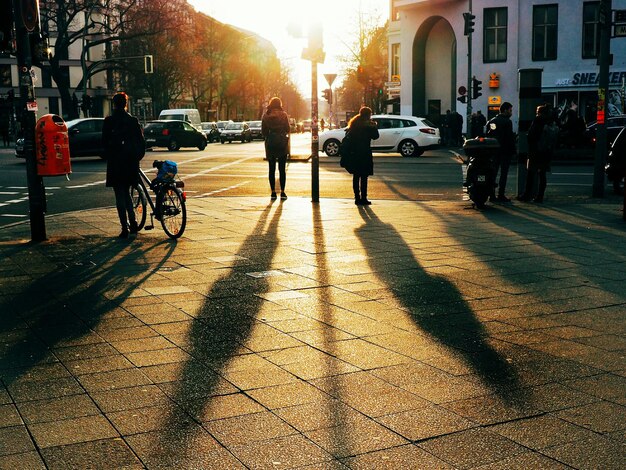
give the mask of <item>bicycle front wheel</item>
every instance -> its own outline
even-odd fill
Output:
[[[163,229],[168,236],[173,239],[179,238],[183,233],[185,229],[187,216],[186,211],[186,206],[183,194],[179,189],[172,186],[167,186],[160,191],[158,207],[160,207],[161,223]]]
[[[140,230],[144,227],[146,220],[147,213],[146,210],[147,200],[147,196],[144,189],[142,185],[135,185],[131,187],[131,198],[135,215],[136,221],[138,226],[138,230]]]

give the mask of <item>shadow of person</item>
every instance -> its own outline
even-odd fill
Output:
[[[152,446],[162,462],[197,468],[208,464],[198,452],[198,440],[205,431],[197,423],[205,420],[204,414],[215,396],[239,391],[223,378],[233,358],[252,352],[244,346],[253,330],[259,323],[256,318],[266,301],[256,294],[269,291],[270,283],[264,275],[271,267],[273,258],[279,244],[278,229],[283,206],[270,203],[264,210],[257,223],[232,257],[232,266],[212,284],[206,295],[206,299],[186,332],[183,348],[191,357],[182,365],[172,389],[169,393],[173,401],[181,407],[194,421],[182,418],[179,410],[172,410],[166,418],[164,431]],[[255,278],[245,273],[259,274]],[[243,284],[249,285],[243,290]]]
[[[463,297],[460,291],[445,276],[429,272],[423,268],[401,235],[394,226],[379,219],[371,207],[363,206],[358,209],[364,223],[354,231],[367,253],[370,267],[379,280],[383,281],[393,293],[393,304],[410,313],[418,332],[426,335],[444,346],[450,357],[463,363],[494,393],[507,403],[519,401],[521,384],[515,369],[489,342],[485,329]],[[381,251],[381,237],[390,249],[390,251]]]
[[[25,273],[6,290],[9,284],[5,284],[0,302],[0,309],[3,313],[0,326],[0,334],[5,340],[0,353],[0,375],[7,387],[38,365],[58,365],[60,348],[78,347],[87,345],[104,346],[106,341],[94,331],[103,318],[123,317],[119,306],[160,267],[167,262],[176,245],[165,242],[147,242],[128,244],[99,237],[81,239],[61,240],[36,246],[26,245],[13,249],[8,260],[18,266],[24,266],[19,270]],[[168,247],[156,264],[146,264],[146,254],[163,246]]]

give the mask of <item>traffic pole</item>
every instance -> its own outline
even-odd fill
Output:
[[[32,53],[30,43],[30,34],[39,34],[39,6],[37,0],[13,0],[16,31],[16,53],[18,69],[20,96],[19,105],[21,109],[21,118],[24,141],[24,151],[26,162],[31,239],[34,243],[46,240],[45,215],[46,208],[45,191],[43,180],[37,173],[37,165],[35,151],[35,131],[37,106],[36,105],[32,72]]]
[[[319,203],[319,143],[318,120],[318,87],[317,83],[318,65],[316,60],[312,60],[312,84],[311,107],[311,119],[312,123],[311,130],[312,134],[311,145],[311,154],[312,158],[311,173],[311,185],[312,203]]]

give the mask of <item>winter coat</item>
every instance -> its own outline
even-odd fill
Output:
[[[500,145],[500,154],[503,156],[513,156],[516,152],[515,135],[510,117],[504,114],[500,113],[489,121],[487,124],[487,137],[495,137],[498,141]]]
[[[551,155],[549,152],[543,152],[538,149],[538,145],[541,138],[542,132],[545,126],[549,123],[551,119],[541,116],[536,116],[533,120],[529,128],[527,136],[528,144],[528,170],[540,170],[547,171],[550,165]]]
[[[289,119],[286,112],[279,108],[268,108],[262,119],[262,134],[265,139],[265,146],[266,156],[268,159],[286,159],[289,152],[289,141],[288,139],[290,131]],[[270,136],[270,134],[280,135],[279,139],[275,136]]]
[[[111,115],[105,118],[103,125],[102,136],[104,151],[104,156],[107,162],[106,187],[125,186],[130,186],[138,183],[139,163],[145,152],[145,143],[142,130],[137,119],[123,110],[115,109]]]
[[[376,122],[369,120],[365,120],[358,118],[352,122],[348,130],[351,148],[351,153],[350,164],[347,169],[351,174],[359,176],[368,176],[373,175],[373,157],[371,147],[371,140],[375,140],[379,138],[379,133]]]

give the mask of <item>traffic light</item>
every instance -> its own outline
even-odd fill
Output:
[[[463,13],[464,23],[464,35],[469,36],[474,31],[474,27],[475,23],[474,22],[475,16],[468,12],[464,12],[466,13]]]
[[[460,96],[456,100],[464,104],[468,102],[467,90],[465,86],[461,86],[458,88],[458,92]]]
[[[13,15],[12,0],[1,0],[0,3],[3,12],[0,16],[0,52],[12,52],[13,46],[12,42],[13,36]]]
[[[366,82],[367,80],[367,78],[365,72],[365,68],[361,65],[360,64],[357,68],[357,81],[362,84]]]
[[[324,89],[322,93],[325,100],[330,104],[332,104],[332,91],[329,87],[328,89]]]
[[[153,56],[151,55],[144,55],[144,73],[148,74],[152,74],[153,72]]]
[[[383,96],[384,92],[383,88],[381,88],[383,87],[379,88],[377,93],[379,98],[381,98]]]
[[[482,81],[479,80],[474,77],[472,79],[472,99],[476,99],[482,95],[481,91],[482,89]]]

